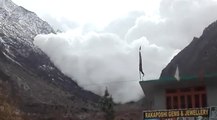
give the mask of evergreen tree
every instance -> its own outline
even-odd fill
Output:
[[[105,119],[108,120],[114,120],[114,111],[113,104],[114,106],[113,100],[114,99],[110,96],[108,91],[106,87],[106,89],[104,95],[101,100],[100,102],[100,106],[101,110],[105,113]]]

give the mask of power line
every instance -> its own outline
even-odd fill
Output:
[[[88,87],[89,86],[101,86],[107,84],[115,84],[120,83],[133,82],[140,82],[137,80],[129,80],[125,81],[116,81],[102,82],[95,83],[87,84],[81,84],[80,86]]]

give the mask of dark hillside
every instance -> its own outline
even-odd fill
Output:
[[[167,77],[173,77],[175,72],[176,67],[177,65],[179,66],[180,76],[199,76],[202,74],[206,75],[211,74],[217,74],[217,21],[208,26],[203,32],[203,34],[198,38],[195,37],[190,44],[186,47],[171,60],[171,61],[163,70],[160,78]]]

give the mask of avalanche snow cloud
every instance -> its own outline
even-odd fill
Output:
[[[142,45],[143,68],[145,75],[145,80],[156,79],[159,77],[161,71],[171,59],[175,55],[188,44],[190,43],[194,36],[199,37],[201,34],[204,28],[217,19],[217,14],[212,11],[217,11],[217,2],[213,0],[208,1],[204,0],[161,0],[158,12],[154,16],[150,16],[143,11],[133,11],[126,16],[112,21],[102,29],[98,30],[94,25],[90,24],[78,25],[80,24],[68,24],[71,22],[64,22],[65,24],[53,22],[57,26],[67,26],[71,31],[56,34],[42,35],[35,36],[34,44],[38,46],[48,55],[53,62],[62,72],[76,81],[80,86],[102,96],[106,86],[116,102],[126,102],[139,99],[144,95],[139,85],[138,58],[138,50],[140,45]]]
[[[132,42],[127,42],[124,40],[120,39],[117,35],[109,33],[99,33],[91,32],[87,34],[83,35],[76,35],[72,32],[68,32],[64,33],[44,35],[39,35],[35,37],[34,43],[42,49],[50,58],[59,69],[65,74],[70,77],[77,82],[80,86],[97,94],[103,95],[106,86],[116,102],[126,102],[134,100],[137,100],[143,96],[143,93],[139,85],[138,60],[138,49],[141,44],[142,46],[142,52],[144,59],[143,58],[144,71],[146,75],[146,78],[155,78],[160,71],[156,74],[155,68],[163,68],[163,65],[156,63],[162,61],[166,64],[167,60],[161,60],[161,56],[171,56],[171,51],[166,50],[148,42],[148,40],[144,37],[141,38]],[[146,67],[150,69],[148,69],[144,66],[148,66],[148,65],[153,67]]]

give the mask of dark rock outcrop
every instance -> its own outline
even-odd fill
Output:
[[[188,76],[200,76],[201,72],[203,75],[216,74],[217,74],[217,21],[208,26],[203,32],[203,34],[198,38],[195,37],[190,44],[186,47],[172,59],[170,63],[163,69],[160,78],[164,78],[173,77],[176,69],[177,64],[178,65],[180,74],[181,77]]]

